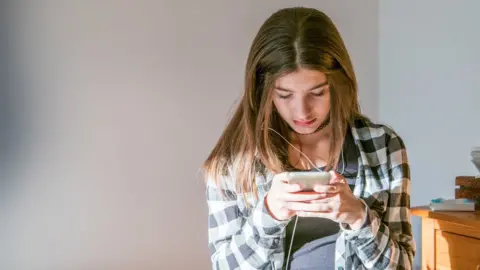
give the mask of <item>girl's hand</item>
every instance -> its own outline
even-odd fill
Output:
[[[365,206],[362,202],[353,195],[344,177],[337,173],[332,171],[332,179],[328,185],[315,185],[314,190],[322,197],[308,202],[302,201],[288,202],[287,207],[288,211],[295,212],[298,216],[307,217],[321,217],[330,219],[339,223],[347,223],[353,230],[361,228],[366,215]]]
[[[285,173],[281,173],[276,175],[275,175],[272,181],[272,185],[265,198],[265,203],[272,217],[278,220],[285,221],[296,215],[295,211],[287,208],[288,205],[297,203],[300,204],[307,201],[312,201],[324,198],[323,194],[311,192],[312,193],[302,193],[299,185],[293,184],[288,184],[286,180]]]

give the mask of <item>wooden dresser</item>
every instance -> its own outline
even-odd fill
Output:
[[[438,211],[434,212],[427,206],[421,207],[412,207],[411,211],[412,215],[421,217],[422,223],[422,246],[421,250],[422,260],[422,270],[456,269],[461,270],[480,270],[480,211],[470,212],[443,212]]]

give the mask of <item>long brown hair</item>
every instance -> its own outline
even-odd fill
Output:
[[[352,64],[344,43],[335,25],[327,15],[316,9],[300,7],[282,9],[272,14],[262,25],[252,43],[245,69],[244,94],[232,118],[203,166],[206,179],[211,179],[219,185],[223,175],[228,175],[235,184],[237,191],[243,194],[253,192],[257,197],[255,178],[257,174],[269,171],[275,173],[284,171],[288,153],[288,144],[268,128],[272,128],[288,138],[289,130],[287,124],[274,109],[272,89],[277,78],[301,68],[317,70],[326,74],[331,94],[331,106],[330,115],[332,131],[329,160],[327,162],[327,169],[333,168],[340,153],[347,127],[358,117],[362,117],[357,97],[357,83]]]

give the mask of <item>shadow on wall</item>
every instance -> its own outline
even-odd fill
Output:
[[[10,113],[9,100],[8,100],[11,93],[9,75],[9,69],[7,37],[7,27],[4,20],[5,16],[1,12],[0,15],[0,180],[0,190],[3,190],[3,186],[5,179],[2,175],[7,167],[7,161],[9,154],[9,145],[8,141],[10,133],[10,129],[9,126],[11,122],[7,119],[12,115]],[[0,11],[3,11],[5,5],[3,0],[0,4]]]
[[[8,1],[0,1],[0,202],[6,198],[12,188],[14,168],[19,164],[19,152],[22,135],[20,131],[20,114],[18,112],[22,109],[16,101],[19,93],[17,85],[18,80],[13,75],[14,64],[12,60],[13,50],[9,41],[10,34],[7,16],[8,16]]]

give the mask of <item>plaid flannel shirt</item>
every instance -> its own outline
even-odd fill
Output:
[[[360,151],[358,173],[353,194],[365,203],[367,211],[366,221],[363,227],[357,230],[351,230],[344,224],[340,224],[341,232],[336,242],[335,269],[412,269],[413,259],[416,249],[412,234],[410,219],[410,174],[405,145],[402,140],[391,128],[364,120],[356,120],[351,128],[355,143]],[[284,248],[285,227],[289,221],[278,221],[270,216],[264,204],[264,197],[271,185],[273,174],[256,176],[259,198],[255,201],[252,194],[247,194],[247,199],[254,207],[246,207],[246,202],[241,194],[235,194],[235,179],[225,176],[220,187],[207,179],[206,195],[209,212],[208,223],[208,239],[212,265],[212,269],[282,269],[284,262]],[[221,196],[224,191],[228,196]]]

